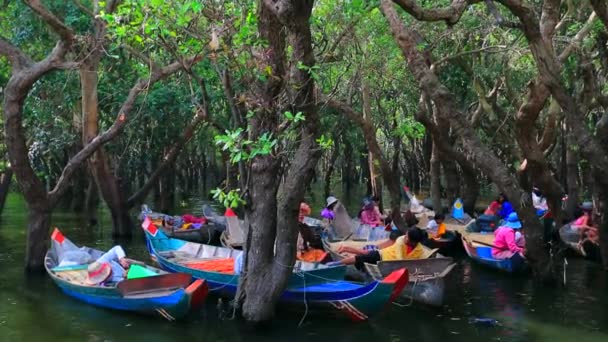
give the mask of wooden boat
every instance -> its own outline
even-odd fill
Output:
[[[410,273],[409,283],[402,293],[401,297],[432,306],[442,306],[445,289],[445,278],[452,270],[456,265],[452,258],[442,257],[433,258],[417,260],[382,261],[377,264],[365,264],[366,271],[375,279],[380,279],[397,269],[406,268]]]
[[[142,220],[146,216],[150,218],[158,228],[163,230],[164,233],[168,236],[184,240],[203,243],[209,243],[218,241],[224,227],[210,222],[200,225],[195,224],[189,225],[182,225],[178,226],[172,225],[168,225],[165,219],[166,217],[173,218],[177,222],[181,222],[181,217],[177,217],[151,211],[146,205],[143,205],[140,217]]]
[[[601,262],[601,255],[599,245],[591,241],[586,241],[582,243],[579,243],[580,239],[580,231],[576,228],[570,224],[566,224],[559,229],[559,234],[561,239],[569,248],[587,259],[592,261]]]
[[[443,238],[435,239],[428,238],[423,241],[424,245],[431,249],[438,249],[438,253],[444,255],[452,255],[462,251],[462,246],[460,238],[460,233],[454,231],[446,230],[446,233],[441,237]]]
[[[157,268],[145,265],[139,265],[153,275],[142,278],[124,280],[115,284],[97,285],[88,285],[86,281],[88,273],[87,269],[88,265],[58,266],[61,258],[67,251],[79,250],[88,253],[93,261],[101,256],[103,252],[92,248],[84,247],[79,249],[57,230],[53,234],[52,248],[47,252],[45,259],[45,267],[48,274],[58,287],[67,295],[89,304],[110,309],[157,315],[172,321],[184,317],[191,311],[201,306],[207,296],[208,290],[207,283],[203,280],[194,280],[191,275],[184,273],[168,273]]]
[[[435,306],[442,306],[445,289],[445,284],[444,279],[455,266],[452,258],[447,258],[437,254],[438,250],[429,248],[424,245],[424,255],[422,259],[416,260],[405,260],[386,262],[381,262],[377,265],[366,265],[366,269],[373,279],[380,279],[390,273],[390,269],[394,270],[402,265],[410,271],[409,281],[401,296],[413,300],[420,303]],[[368,236],[368,240],[357,240],[331,241],[329,237],[325,236],[323,240],[324,247],[330,254],[334,260],[341,260],[348,256],[348,254],[340,254],[336,252],[340,245],[343,245],[359,249],[363,249],[374,246],[387,239],[389,232],[385,232],[382,228],[376,228]],[[365,275],[353,266],[349,266],[347,272],[347,277],[359,280],[365,279]],[[363,236],[363,233],[359,232],[355,236]]]
[[[461,236],[464,249],[468,256],[476,262],[499,270],[511,273],[517,273],[526,271],[528,268],[527,261],[517,254],[508,259],[494,259],[491,252],[493,241],[493,234],[468,233]]]
[[[297,305],[304,305],[308,308],[341,313],[356,321],[366,320],[368,316],[378,311],[393,300],[400,294],[408,280],[408,271],[403,269],[394,272],[380,281],[374,281],[367,284],[360,284],[342,280],[345,272],[345,266],[330,267],[323,265],[296,261],[293,276],[289,279],[287,287],[280,300],[282,304]],[[161,267],[167,271],[188,273],[199,279],[205,279],[210,285],[210,291],[219,295],[231,297],[235,297],[240,275],[234,271],[234,261],[243,252],[239,250],[193,243],[166,237],[161,231],[145,229],[148,248]]]
[[[208,221],[211,222],[221,228],[222,232],[221,231],[220,241],[222,246],[232,248],[241,249],[244,245],[247,233],[246,229],[247,225],[245,221],[238,218],[230,208],[227,212],[231,215],[221,215],[214,209],[210,206],[204,204],[203,209],[203,214]]]

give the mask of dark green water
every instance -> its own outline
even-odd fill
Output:
[[[299,327],[304,312],[280,312],[273,324],[263,330],[252,330],[237,319],[226,318],[230,314],[217,309],[217,299],[211,297],[203,309],[182,322],[170,323],[159,319],[100,309],[83,304],[62,294],[45,275],[26,276],[22,269],[25,235],[25,209],[22,199],[13,195],[9,200],[0,224],[0,341],[281,341],[317,340],[322,341],[597,341],[608,341],[608,283],[605,273],[596,265],[580,260],[569,259],[568,287],[555,289],[537,287],[525,278],[515,278],[473,265],[465,258],[459,259],[459,266],[451,273],[444,307],[434,309],[415,305],[407,306],[390,305],[384,313],[363,324],[357,324],[341,319],[308,315]],[[98,228],[87,229],[83,220],[70,213],[57,213],[53,219],[53,224],[61,228],[67,236],[75,242],[104,249],[114,244],[109,234],[109,220],[104,214]],[[131,243],[121,243],[130,256],[146,260],[143,237],[139,231]],[[479,326],[468,322],[473,317],[490,317],[498,320],[501,325],[496,327]],[[185,203],[184,212],[189,207],[198,208],[199,202]]]

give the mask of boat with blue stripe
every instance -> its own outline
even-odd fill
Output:
[[[287,304],[291,307],[298,306],[306,306],[312,309],[341,313],[356,321],[366,320],[368,316],[379,311],[388,303],[392,302],[402,291],[408,281],[408,272],[404,269],[397,270],[381,280],[363,284],[343,280],[346,268],[342,266],[329,267],[321,264],[296,261],[293,267],[293,274],[290,278],[286,289],[280,299],[280,304]],[[162,268],[171,272],[186,272],[199,279],[206,279],[211,293],[232,298],[236,293],[240,275],[234,268],[234,262],[243,252],[239,250],[190,242],[167,237],[163,232],[153,228],[144,228],[149,252]]]
[[[201,306],[209,292],[205,280],[196,280],[188,273],[169,273],[160,269],[140,263],[136,264],[147,274],[138,278],[128,279],[115,283],[108,282],[98,285],[91,285],[87,283],[88,267],[87,263],[67,266],[59,266],[61,258],[69,250],[89,253],[91,260],[97,260],[104,252],[88,247],[78,248],[69,240],[61,235],[61,239],[52,241],[52,246],[47,253],[45,259],[45,265],[47,273],[55,283],[65,294],[88,304],[109,309],[134,312],[161,316],[171,321],[179,319]]]

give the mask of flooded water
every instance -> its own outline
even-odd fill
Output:
[[[0,224],[0,341],[286,341],[309,341],[313,339],[332,341],[599,341],[608,341],[608,282],[605,274],[597,265],[576,259],[570,259],[567,274],[567,286],[563,288],[544,288],[536,286],[528,279],[497,273],[470,263],[465,257],[458,259],[459,266],[449,275],[445,304],[439,308],[430,308],[408,303],[390,305],[386,311],[366,323],[352,323],[346,320],[309,315],[303,318],[304,312],[281,312],[271,325],[262,330],[253,330],[237,318],[231,320],[231,313],[217,310],[217,298],[210,297],[202,310],[191,315],[184,321],[171,323],[155,318],[100,309],[86,305],[62,294],[46,275],[25,276],[23,269],[26,215],[23,201],[17,196],[11,195]],[[109,219],[103,214],[99,226],[93,229],[86,228],[83,220],[74,214],[58,212],[53,218],[53,225],[61,227],[65,234],[76,243],[106,249],[114,244],[109,233]],[[132,242],[122,243],[129,256],[147,261],[142,233],[138,230]],[[499,322],[499,326],[487,326],[470,323],[473,318],[492,318]],[[196,214],[200,202],[184,203],[183,213],[192,208]],[[323,199],[319,198],[314,200],[318,208]]]

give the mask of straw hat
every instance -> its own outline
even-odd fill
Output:
[[[327,196],[326,203],[327,203],[326,207],[328,207],[337,202],[338,202],[338,199],[337,198],[333,196],[329,196],[328,198]]]
[[[111,274],[111,267],[109,263],[105,263],[93,262],[88,267],[88,276],[85,282],[90,285],[97,285],[103,282],[108,279]]]

